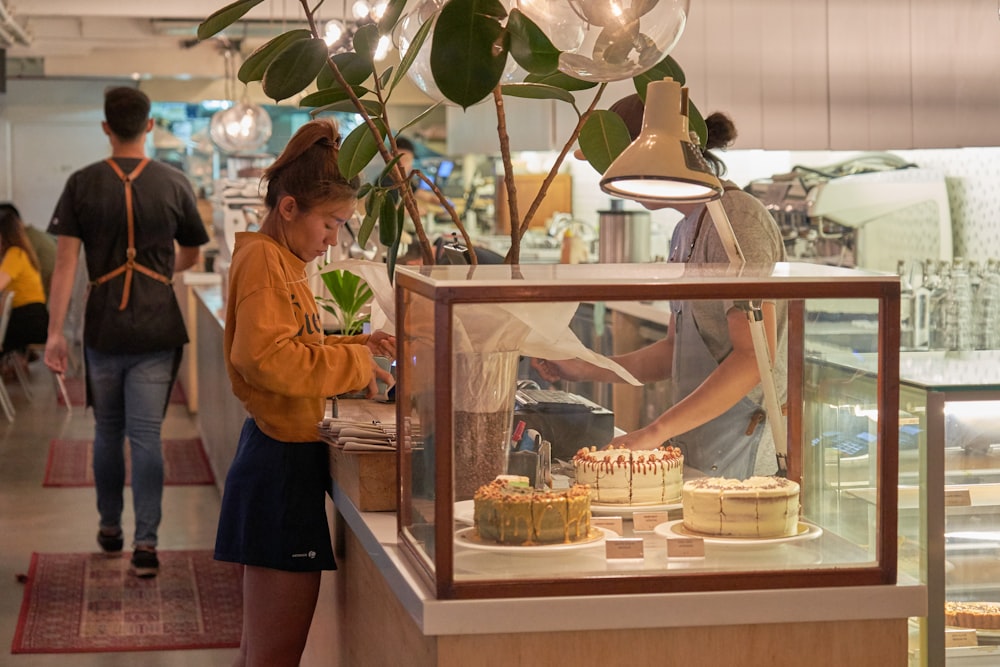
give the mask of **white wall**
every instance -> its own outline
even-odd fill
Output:
[[[103,92],[108,85],[128,85],[128,80],[14,80],[8,81],[7,93],[0,95],[0,197],[14,203],[20,211],[26,223],[41,228],[46,228],[66,179],[74,171],[92,162],[105,158],[110,152],[109,144],[100,126],[103,115]]]

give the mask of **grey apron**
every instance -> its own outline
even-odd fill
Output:
[[[752,476],[759,442],[764,431],[765,411],[745,396],[740,401],[718,417],[672,439],[672,444],[680,447],[685,457],[685,463],[709,476],[745,479]],[[674,302],[673,306],[676,327],[673,360],[672,381],[673,403],[675,404],[695,390],[719,366],[698,331],[689,302]]]
[[[671,444],[680,447],[684,454],[686,464],[710,476],[743,479],[752,476],[759,442],[764,431],[766,411],[746,397],[713,420],[672,439]],[[698,330],[690,303],[686,301],[674,301],[671,306],[675,319],[675,337],[672,367],[672,398],[675,405],[701,385],[708,376],[718,368],[718,364]],[[688,262],[707,212],[703,209],[697,215],[697,223],[692,231],[690,224],[677,225],[672,243],[671,261]],[[687,249],[687,257],[681,259],[680,252]]]

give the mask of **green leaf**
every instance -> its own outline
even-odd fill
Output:
[[[704,149],[707,144],[707,140],[708,132],[706,123],[702,115],[693,102],[689,100],[688,105],[689,130],[695,132],[699,139],[700,146]]]
[[[575,97],[569,92],[554,86],[531,83],[510,83],[512,84],[502,84],[501,89],[502,94],[516,97],[532,99],[553,99],[567,102],[571,104],[575,104]]]
[[[378,153],[378,147],[386,135],[386,130],[381,120],[377,118],[373,121],[378,128],[381,136],[376,140],[373,136],[367,124],[361,124],[352,131],[343,142],[338,155],[338,166],[343,176],[349,180],[358,175],[371,161]]]
[[[265,72],[262,81],[263,90],[268,96],[277,101],[289,98],[305,89],[313,81],[326,62],[328,51],[324,40],[317,38],[296,40],[275,57]]]
[[[311,115],[315,117],[324,112],[334,112],[359,113],[353,102],[348,99],[325,105],[318,106],[310,111]],[[360,99],[361,104],[370,116],[377,116],[382,112],[382,107],[379,102],[369,99]],[[311,106],[303,103],[311,96],[307,96],[303,101],[302,106]],[[364,89],[354,89],[360,95],[359,91],[369,92]]]
[[[510,53],[518,64],[530,73],[537,74],[550,74],[557,71],[560,52],[536,24],[519,10],[515,8],[510,13],[507,23],[507,30],[510,35]]]
[[[380,214],[383,199],[387,196],[387,192],[384,188],[374,187],[371,192],[366,203],[366,213],[358,232],[357,238],[358,242],[362,247],[366,246]]]
[[[669,77],[675,80],[682,86],[685,84],[685,75],[681,67],[670,55],[645,72],[633,77],[633,82],[637,92],[643,100],[645,100],[646,88],[651,81],[657,81]]]
[[[380,35],[386,35],[391,34],[404,10],[408,0],[390,0],[378,22],[378,31]]]
[[[442,94],[448,99],[466,108],[484,99],[498,84],[506,64],[507,48],[503,43],[504,30],[499,20],[507,14],[499,0],[450,0],[442,8],[436,23],[432,40],[430,63],[434,80]]]
[[[396,210],[395,225],[395,240],[388,246],[386,254],[386,261],[388,274],[391,282],[396,264],[402,237],[404,215],[403,209],[401,206]]]
[[[587,90],[598,85],[596,82],[586,81],[569,76],[561,72],[556,72],[548,75],[542,75],[530,74],[524,78],[525,83],[539,83],[556,87],[569,91],[578,91]]]
[[[374,57],[379,41],[379,35],[377,26],[373,24],[368,24],[359,28],[355,33],[353,40],[354,51],[359,57],[363,59],[374,69]]]
[[[311,37],[310,31],[305,29],[297,29],[277,36],[255,50],[247,58],[240,67],[238,73],[238,79],[244,83],[261,80],[267,68],[278,54],[294,42],[303,39],[307,39]]]
[[[238,0],[213,13],[198,26],[197,33],[198,40],[207,40],[231,25],[243,16],[256,5],[261,4],[264,0]]]
[[[387,177],[389,177],[390,172],[403,156],[401,152],[393,156],[388,163],[387,162],[376,180],[378,183],[383,183]]]
[[[352,335],[360,332],[364,323],[370,320],[370,315],[366,314],[361,316],[357,315],[373,296],[370,287],[356,275],[346,270],[338,269],[324,272],[320,274],[325,286],[331,298],[316,296],[316,300],[324,309],[338,317],[341,322],[343,335]]]
[[[353,52],[344,52],[333,55],[331,59],[338,68],[349,85],[354,86],[361,86],[373,73],[372,64]],[[317,85],[320,89],[324,89],[339,86],[339,83],[334,76],[331,67],[322,68],[317,78]]]
[[[578,140],[581,150],[588,161],[598,172],[603,174],[619,154],[632,142],[626,125],[619,115],[614,112],[605,110],[597,110],[591,114],[583,126]]]
[[[360,200],[365,198],[372,189],[373,187],[372,183],[366,182],[361,185],[357,194],[357,198]]]
[[[392,197],[383,197],[381,204],[381,209],[379,217],[379,240],[385,246],[391,246],[394,242],[398,242],[397,225],[396,226],[398,200]]]
[[[357,111],[350,99],[346,91],[339,87],[328,88],[312,93],[302,98],[299,106],[308,107],[324,107],[336,104],[347,100],[349,105],[349,111],[353,112]],[[361,97],[368,92],[365,88],[356,87],[352,89],[357,97]]]
[[[406,73],[419,53],[428,35],[435,24],[435,20],[428,20],[421,25],[414,37],[405,55],[402,59],[396,71],[390,87],[390,92],[393,90]]]
[[[429,115],[444,102],[439,101],[426,109],[397,129],[397,134],[416,124]]]

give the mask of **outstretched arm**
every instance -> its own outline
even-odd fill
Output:
[[[664,412],[654,421],[646,427],[612,440],[612,446],[623,446],[633,449],[649,449],[657,447],[672,438],[717,418],[750,392],[760,381],[759,373],[748,320],[744,310],[732,307],[727,314],[728,330],[734,349],[704,381],[686,397]],[[762,307],[766,336],[772,360],[777,349],[776,317],[774,304],[765,302]]]

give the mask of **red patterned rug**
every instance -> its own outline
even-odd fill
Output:
[[[70,487],[93,486],[94,482],[92,465],[93,457],[93,442],[89,440],[55,439],[51,441],[43,486],[50,487]],[[200,438],[163,440],[164,485],[191,485],[214,484],[214,477]],[[130,464],[129,447],[126,445],[126,480],[130,479]]]
[[[101,553],[33,554],[11,653],[63,653],[224,648],[238,648],[241,633],[242,613],[241,577],[239,566],[213,560],[211,551],[159,551],[160,571],[156,578],[140,579],[129,574],[129,557],[110,558]]]
[[[70,377],[63,380],[65,384],[71,407],[81,407],[85,406],[85,386],[83,377]],[[180,382],[175,382],[173,386],[169,402],[172,404],[187,404],[186,395]],[[65,405],[65,398],[60,394],[57,399],[59,405]]]

